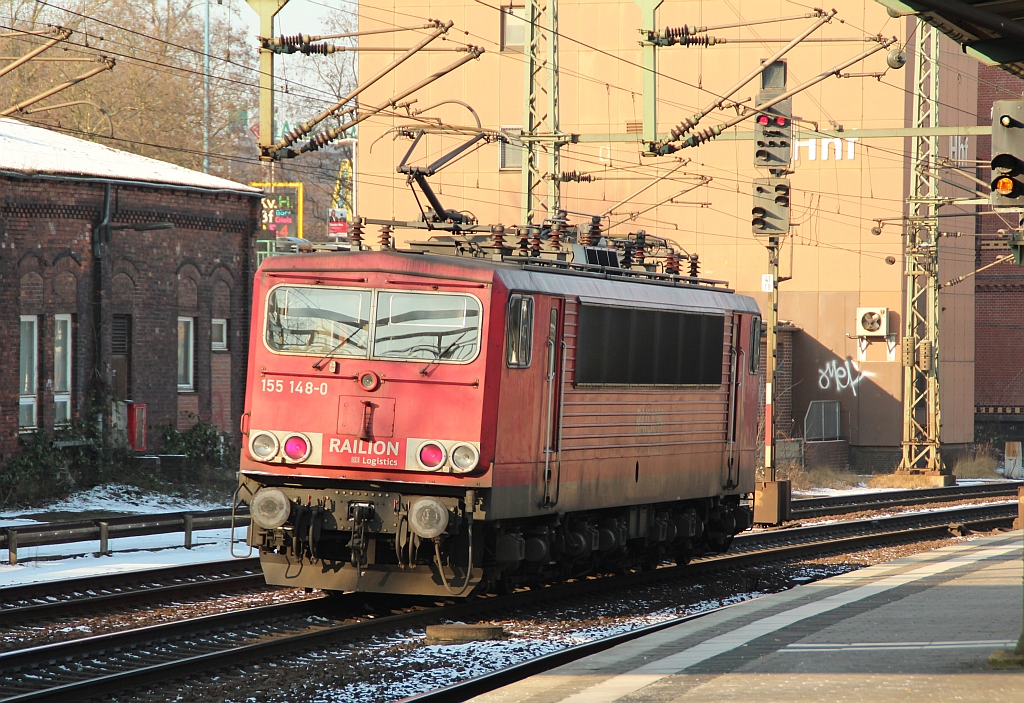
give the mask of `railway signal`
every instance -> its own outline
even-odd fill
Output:
[[[788,98],[767,108],[755,117],[755,145],[754,166],[777,170],[787,170],[791,161],[793,137],[792,110],[792,99]]]
[[[994,102],[992,116],[991,205],[996,209],[1024,209],[1024,100],[1005,100]]]
[[[790,181],[786,178],[760,178],[753,181],[752,233],[759,236],[778,237],[787,235],[790,225]]]

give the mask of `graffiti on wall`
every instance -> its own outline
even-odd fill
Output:
[[[860,371],[852,360],[848,358],[844,361],[833,360],[817,370],[819,374],[818,383],[820,390],[832,390],[838,394],[848,389],[856,396],[858,387],[867,374]]]

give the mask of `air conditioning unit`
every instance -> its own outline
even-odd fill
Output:
[[[889,313],[888,308],[880,307],[869,307],[865,308],[857,308],[856,315],[856,335],[859,337],[885,337],[889,335]]]

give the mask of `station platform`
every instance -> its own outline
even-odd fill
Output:
[[[1024,701],[1024,669],[988,669],[988,657],[995,649],[1014,648],[1022,626],[1022,533],[1015,531],[985,537],[860,570],[742,603],[624,644],[472,699],[476,703],[718,703],[806,703],[835,702],[908,703],[945,701],[1014,702]]]

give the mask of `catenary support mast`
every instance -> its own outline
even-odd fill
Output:
[[[545,217],[556,217],[560,206],[560,160],[559,151],[564,142],[559,127],[558,26],[558,0],[528,0],[524,42],[525,62],[523,131],[524,159],[522,170],[522,219],[524,223],[538,222]]]
[[[934,164],[938,157],[938,136],[921,136],[913,138],[909,208],[910,217],[905,232],[905,267],[904,334],[901,348],[904,371],[902,458],[899,471],[940,475],[943,469],[940,453],[940,407],[938,367],[939,351],[938,266],[938,218],[939,180],[935,173]],[[939,126],[939,68],[940,34],[936,28],[919,20],[915,41],[914,128],[934,128]]]

